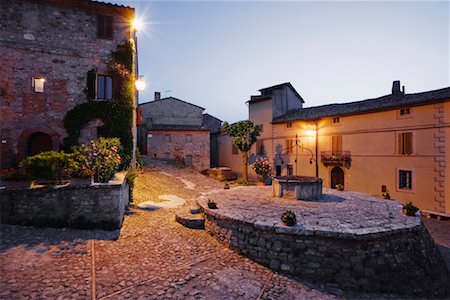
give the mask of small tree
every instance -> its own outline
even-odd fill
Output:
[[[248,182],[248,153],[250,150],[252,145],[255,143],[260,132],[260,127],[249,120],[243,120],[230,125],[228,122],[224,122],[221,128],[222,131],[230,136],[234,145],[237,147],[241,154],[242,159],[242,163],[243,179]]]

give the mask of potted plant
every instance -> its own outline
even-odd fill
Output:
[[[217,203],[214,201],[210,199],[208,199],[207,206],[208,204],[208,208],[213,209],[217,209]]]
[[[390,195],[389,190],[386,190],[386,191],[382,193],[383,198],[386,199],[390,199]]]
[[[289,226],[293,226],[295,225],[297,221],[296,218],[296,214],[291,210],[285,210],[281,216],[281,220],[285,225]]]
[[[412,202],[407,202],[403,207],[403,213],[407,215],[408,216],[415,216],[417,211],[420,210],[415,206],[414,206]]]
[[[344,185],[340,184],[338,184],[335,186],[338,191],[343,191],[344,189]]]
[[[255,172],[258,176],[259,183],[258,181],[257,185],[262,186],[266,185],[265,184],[266,179],[267,180],[271,173],[271,168],[270,163],[267,157],[260,157],[256,159],[256,160],[251,166]]]

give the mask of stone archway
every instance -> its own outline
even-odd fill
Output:
[[[329,186],[333,189],[336,189],[336,185],[339,184],[343,185],[344,187],[344,172],[342,169],[342,168],[335,166],[331,171],[331,178],[330,183],[331,181],[331,186]]]
[[[44,128],[39,128],[33,127],[35,128],[28,128],[23,131],[17,138],[16,151],[16,160],[18,164],[31,153],[37,152],[35,150],[29,151],[29,144],[30,140],[32,140],[32,144],[39,143],[39,135],[37,135],[32,139],[32,136],[39,133],[41,137],[41,143],[47,145],[40,149],[53,150],[58,151],[59,149],[60,140],[58,134],[50,129]],[[52,148],[48,149],[48,139],[44,143],[44,137],[40,134],[42,134],[50,138],[51,142],[51,147]]]
[[[47,134],[42,132],[36,132],[32,134],[31,134],[29,138],[28,137],[27,148],[26,146],[27,151],[26,152],[27,156],[32,156],[42,152],[49,151],[53,150],[53,145],[51,137]]]

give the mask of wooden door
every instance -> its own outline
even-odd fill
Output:
[[[331,186],[329,186],[333,189],[336,189],[336,185],[339,184],[343,185],[344,187],[344,174],[343,170],[339,167],[334,167],[331,171]]]

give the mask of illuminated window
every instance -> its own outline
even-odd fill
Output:
[[[234,155],[238,154],[238,149],[236,145],[234,144],[232,144],[232,154]]]
[[[165,142],[171,142],[171,135],[169,134],[165,134]]]
[[[105,38],[109,39],[113,37],[113,18],[112,16],[102,15],[98,15],[97,20],[97,36],[100,38]]]
[[[412,154],[412,132],[403,132],[405,133],[400,133],[398,134],[399,148],[399,154],[405,155],[409,155]]]
[[[192,143],[192,135],[191,134],[187,134],[186,137],[186,143]]]
[[[44,93],[45,79],[41,77],[34,77],[32,80],[32,82],[33,92],[38,93]]]
[[[399,179],[398,181],[399,185],[399,189],[411,190],[412,188],[412,171],[406,170],[399,170]]]
[[[102,75],[98,75],[97,80],[97,99],[110,100],[112,99],[113,88],[112,81],[112,77],[110,76]]]

